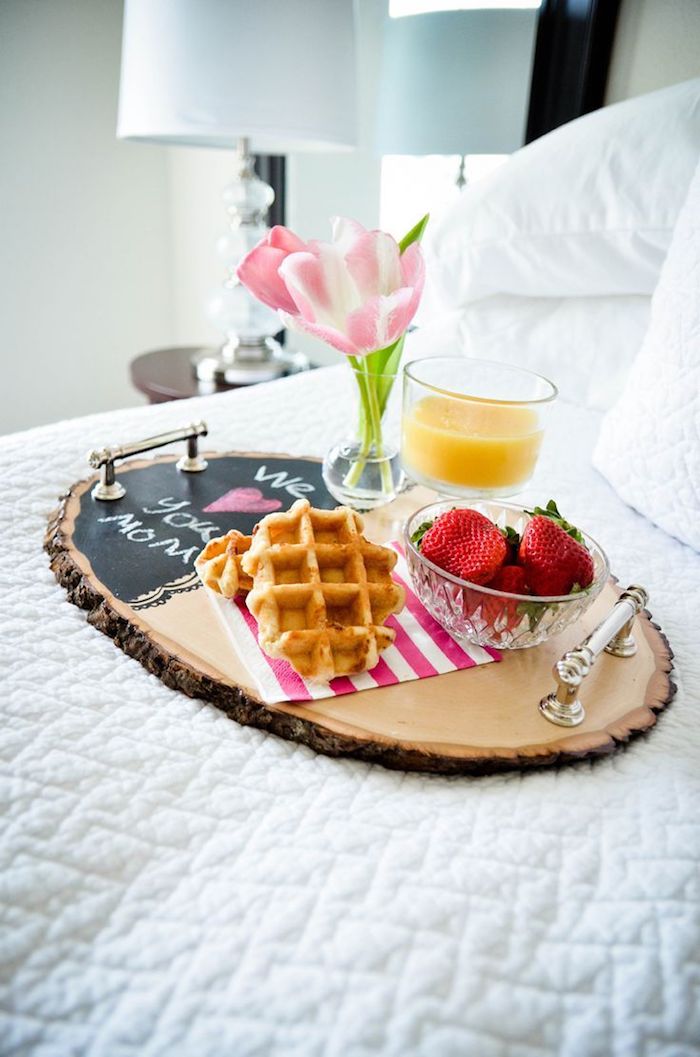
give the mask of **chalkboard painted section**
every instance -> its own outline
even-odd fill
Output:
[[[94,500],[88,492],[83,495],[73,534],[74,544],[88,559],[96,576],[116,598],[140,609],[164,604],[173,594],[199,586],[193,570],[194,559],[207,541],[234,528],[248,535],[265,512],[288,509],[297,498],[307,498],[315,506],[331,510],[336,504],[323,485],[320,463],[312,460],[267,457],[226,456],[210,458],[208,468],[202,473],[189,474],[178,471],[173,461],[160,461],[128,471],[123,477],[128,493],[120,500],[109,502]]]

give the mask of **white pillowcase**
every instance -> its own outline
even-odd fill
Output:
[[[633,367],[622,397],[605,417],[594,456],[594,465],[606,476],[622,499],[675,537],[700,552],[700,168],[699,164],[682,210],[651,306],[651,322],[639,356]]]
[[[544,375],[556,384],[562,397],[577,404],[602,410],[608,409],[621,393],[630,367],[640,349],[649,320],[650,297],[600,297],[561,299],[496,296],[476,302],[463,309],[444,314],[412,333],[407,344],[407,356],[412,359],[420,356],[458,354],[511,363]]]
[[[700,151],[700,78],[602,109],[567,124],[518,151],[493,174],[466,187],[459,200],[426,236],[429,287],[421,320],[426,321],[433,312],[454,309],[495,294],[554,297],[652,294]]]

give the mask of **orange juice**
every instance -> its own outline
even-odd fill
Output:
[[[408,474],[438,486],[443,483],[476,490],[514,490],[530,478],[538,456],[543,435],[538,412],[531,407],[474,399],[468,400],[450,396],[428,395],[419,399],[404,412],[402,428],[402,460]]]

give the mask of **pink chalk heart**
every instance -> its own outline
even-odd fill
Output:
[[[266,499],[259,489],[250,487],[241,487],[232,489],[204,508],[204,512],[228,512],[267,513],[278,510],[283,506],[282,502],[278,499]]]

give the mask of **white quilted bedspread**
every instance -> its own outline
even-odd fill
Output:
[[[593,462],[624,500],[676,538],[700,552],[700,167],[699,163],[677,223],[652,301],[650,325],[621,396],[604,419]]]
[[[337,394],[341,367],[245,392],[76,420],[0,440],[0,618],[3,679],[0,755],[2,803],[1,860],[0,1054],[44,1057],[370,1057],[548,1057],[689,1057],[700,1053],[700,603],[700,557],[625,507],[588,464],[599,416],[560,404],[531,496],[557,498],[567,513],[605,543],[621,581],[642,581],[676,653],[678,697],[650,735],[610,758],[554,770],[469,780],[417,776],[324,756],[231,722],[213,708],[168,690],[87,623],[54,581],[41,547],[44,523],[58,493],[85,473],[84,453],[97,443],[135,439],[201,416],[209,421],[211,447],[321,453],[340,433]]]

